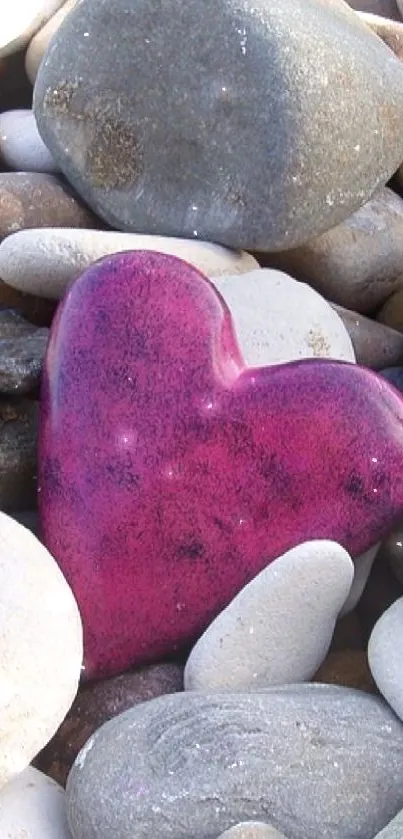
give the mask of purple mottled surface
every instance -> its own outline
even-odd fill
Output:
[[[403,508],[403,401],[389,384],[368,370],[340,362],[306,361],[257,370],[244,368],[225,303],[200,272],[174,257],[146,252],[110,256],[88,269],[70,288],[54,320],[45,364],[40,439],[40,512],[45,543],[58,561],[76,595],[84,622],[86,678],[105,676],[160,657],[193,640],[246,582],[280,553],[305,540],[324,537],[337,540],[355,555],[377,542]]]

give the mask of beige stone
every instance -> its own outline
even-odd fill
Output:
[[[298,248],[280,253],[267,255],[265,264],[280,268],[298,279],[309,283],[328,299],[345,307],[363,313],[370,312],[383,303],[391,293],[402,285],[403,247],[403,199],[389,188],[383,187],[366,204],[336,227]]]
[[[66,17],[76,4],[78,0],[67,0],[61,7],[36,34],[30,42],[26,52],[25,65],[27,75],[33,85],[34,84],[40,63],[52,37]]]
[[[83,649],[81,620],[75,599],[55,560],[31,532],[4,513],[0,513],[0,598],[1,620],[0,649],[0,788],[25,769],[36,754],[51,738],[64,718],[76,694],[81,671]]]
[[[403,60],[403,22],[393,20],[377,15],[363,12],[359,14],[360,19],[373,30],[396,55],[399,59]]]
[[[207,276],[216,276],[249,272],[259,266],[254,257],[245,252],[238,252],[207,242],[169,237],[164,237],[107,231],[100,231],[66,228],[49,228],[37,230],[23,230],[10,236],[0,244],[0,277],[6,283],[23,292],[58,300],[64,293],[69,282],[75,279],[94,261],[112,253],[133,250],[152,250],[174,255],[192,264]]]
[[[395,330],[401,332],[403,331],[403,273],[401,279],[401,287],[390,296],[381,309],[377,317],[378,321]]]

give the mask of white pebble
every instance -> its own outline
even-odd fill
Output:
[[[338,314],[322,296],[307,285],[299,282],[281,271],[259,268],[241,276],[212,277],[212,281],[225,299],[233,318],[243,356],[249,366],[266,366],[306,358],[328,358],[355,362],[355,356],[351,340]]]
[[[330,645],[337,617],[349,593],[354,573],[354,566],[347,552],[337,543],[326,540],[314,540],[300,545],[284,554],[269,565],[248,584],[213,622],[193,648],[185,667],[185,689],[190,690],[233,690],[254,689],[309,680],[316,672],[324,659]]]
[[[372,675],[379,690],[396,714],[403,720],[403,597],[401,597],[388,608],[378,620],[373,629],[370,638],[368,648],[368,660]]]
[[[22,109],[4,112],[0,114],[0,157],[12,170],[28,172],[53,173],[59,170],[39,133],[32,110]]]
[[[4,282],[24,292],[58,300],[64,293],[69,282],[75,279],[94,261],[113,253],[132,250],[152,250],[174,255],[192,264],[206,275],[247,272],[258,265],[254,257],[245,252],[236,252],[208,242],[128,233],[67,228],[45,228],[20,231],[7,237],[0,245],[0,276]]]
[[[72,839],[67,822],[64,790],[53,780],[32,767],[29,767],[7,784],[0,792],[0,839]]]
[[[31,532],[4,513],[0,513],[0,608],[1,622],[0,645],[0,789],[13,777],[25,769],[34,757],[49,741],[65,717],[76,695],[81,669],[83,648],[81,619],[75,599],[56,562],[47,550]]]
[[[11,0],[6,5],[6,0],[1,0],[4,8],[0,14],[1,18],[0,27],[0,58],[16,52],[25,46],[31,38],[61,6],[64,0]]]
[[[285,839],[284,834],[279,832],[273,827],[271,825],[260,822],[242,822],[230,828],[220,835],[219,839]]]

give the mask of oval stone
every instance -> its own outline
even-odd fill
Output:
[[[156,839],[211,839],[241,820],[268,821],[290,839],[347,839],[369,839],[403,806],[403,725],[381,699],[351,689],[309,684],[272,689],[260,694],[209,694],[185,693],[159,698],[134,708],[108,722],[92,736],[78,756],[68,779],[66,794],[69,823],[75,839],[105,839],[112,834],[124,839],[151,836]]]
[[[403,66],[389,49],[341,0],[245,0],[241,4],[236,0],[187,0],[177,15],[177,0],[166,0],[156,8],[146,0],[88,0],[75,6],[56,32],[37,74],[33,104],[40,133],[59,167],[95,211],[113,227],[137,232],[206,239],[237,248],[269,250],[293,247],[330,228],[352,213],[391,177],[403,160]]]

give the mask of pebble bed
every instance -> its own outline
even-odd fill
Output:
[[[13,0],[0,17],[0,839],[403,839],[403,0],[177,0]]]

